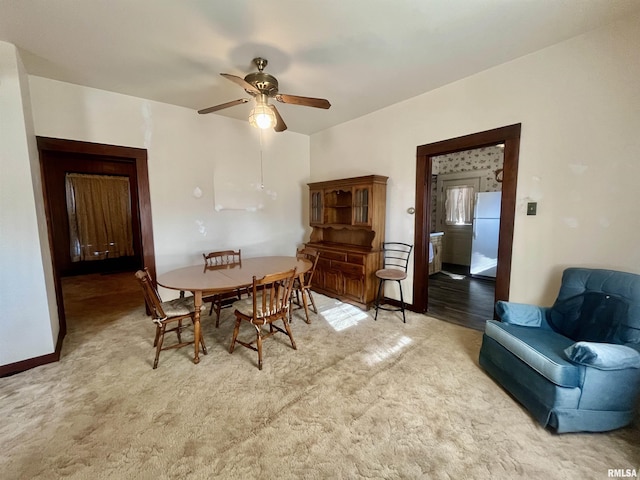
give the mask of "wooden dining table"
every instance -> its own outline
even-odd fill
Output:
[[[293,256],[266,256],[243,259],[237,264],[208,267],[204,265],[189,266],[169,271],[158,275],[157,280],[158,285],[172,290],[189,291],[193,293],[194,303],[194,338],[195,344],[194,363],[199,364],[199,357],[201,332],[200,319],[203,296],[232,291],[253,285],[253,277],[261,278],[269,274],[284,272],[295,268],[298,276],[302,275],[312,268],[312,264],[309,260],[297,258]]]

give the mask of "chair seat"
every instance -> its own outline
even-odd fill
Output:
[[[185,298],[181,298],[175,299],[170,301],[162,302],[162,308],[165,314],[169,317],[177,316],[188,315],[194,311],[194,304],[193,297],[187,297]],[[201,311],[206,308],[203,304],[201,307]]]
[[[383,280],[403,280],[407,278],[406,272],[396,269],[382,269],[375,272],[376,277]]]
[[[166,302],[162,302],[162,309],[167,317],[178,317],[182,315],[188,315],[193,312],[193,297],[187,297],[185,298],[177,298],[174,300],[170,300]]]
[[[563,351],[575,342],[551,330],[507,324],[489,319],[486,324],[486,335],[496,341],[548,380],[561,387],[582,387],[584,368],[568,360]]]

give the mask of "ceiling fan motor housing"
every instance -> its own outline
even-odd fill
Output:
[[[255,87],[263,93],[271,97],[275,96],[278,92],[278,82],[276,78],[269,74],[262,72],[255,72],[249,74],[245,76],[244,80]],[[250,94],[252,92],[246,91]]]

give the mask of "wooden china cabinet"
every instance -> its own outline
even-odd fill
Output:
[[[312,283],[313,289],[324,294],[356,305],[367,310],[375,300],[377,285],[375,271],[382,267],[382,247],[385,232],[386,186],[388,177],[375,175],[308,183],[310,199],[310,225],[313,229],[307,246],[317,249],[320,255]]]

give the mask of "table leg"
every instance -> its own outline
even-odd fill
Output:
[[[195,291],[194,294],[194,339],[195,351],[193,363],[198,364],[200,360],[199,357],[200,344],[201,328],[200,321],[202,301],[202,291]]]

